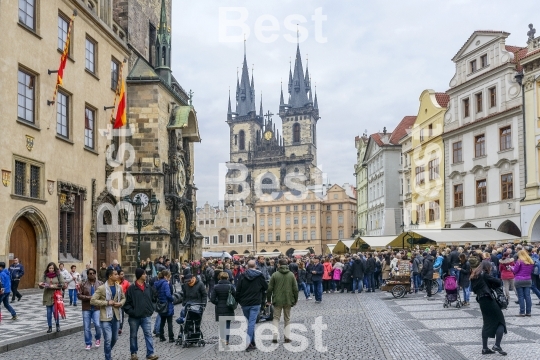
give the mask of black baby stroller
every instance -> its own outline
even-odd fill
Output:
[[[446,276],[444,279],[444,288],[446,293],[445,298],[445,302],[443,306],[444,308],[448,308],[454,302],[456,302],[456,308],[461,308],[462,304],[459,293],[459,287],[457,283],[457,280],[455,276]]]
[[[273,319],[274,308],[273,305],[266,305],[266,303],[261,306],[261,309],[257,317],[256,322],[257,323],[261,322],[272,321]]]
[[[205,309],[205,304],[199,303],[187,303],[181,314],[180,318],[176,320],[180,325],[180,332],[176,341],[176,345],[182,345],[183,348],[188,347],[193,344],[197,344],[198,347],[206,345],[201,328],[202,317]]]

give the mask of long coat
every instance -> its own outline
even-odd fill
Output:
[[[236,292],[235,288],[230,281],[226,280],[220,280],[217,285],[216,284],[212,293],[210,301],[215,305],[215,320],[218,321],[220,316],[234,316],[235,312],[227,305],[227,301],[229,290],[234,297],[236,297]]]
[[[470,280],[471,268],[470,264],[467,260],[465,263],[460,265],[461,271],[460,270],[459,283],[458,281],[459,286],[464,288],[468,288],[470,284]]]
[[[386,261],[383,261],[382,272],[382,279],[385,280],[389,279],[390,277],[390,273],[392,269],[390,264],[387,264]]]
[[[48,278],[48,277],[44,275],[43,278],[42,282],[49,284],[57,285],[59,287],[55,288],[49,288],[51,287],[44,288],[43,297],[43,305],[46,306],[53,306],[54,302],[53,301],[53,295],[55,290],[60,289],[61,289],[64,284],[64,280],[61,274],[58,272],[56,277],[52,278]]]

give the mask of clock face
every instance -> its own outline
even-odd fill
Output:
[[[136,199],[138,195],[139,197],[143,204],[143,208],[146,208],[148,206],[149,200],[148,196],[144,193],[139,193],[135,195],[134,198],[135,199]]]
[[[264,134],[264,136],[266,140],[270,140],[272,137],[272,132],[270,131],[266,131]]]

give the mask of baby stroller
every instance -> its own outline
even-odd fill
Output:
[[[446,276],[444,279],[444,288],[446,293],[445,298],[445,302],[443,306],[444,308],[448,308],[454,302],[456,302],[456,308],[461,308],[462,304],[459,293],[459,288],[457,282],[456,276]]]
[[[261,306],[261,309],[257,317],[256,322],[257,323],[268,321],[272,321],[273,319],[274,308],[273,305],[266,305],[266,303]]]
[[[180,324],[180,332],[176,341],[176,345],[181,345],[185,348],[193,344],[197,344],[198,347],[206,345],[201,328],[202,317],[205,309],[205,304],[199,303],[188,303],[182,311],[180,318],[175,321]]]

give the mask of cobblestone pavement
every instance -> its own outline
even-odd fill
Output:
[[[291,323],[307,327],[306,333],[294,332],[307,337],[309,345],[301,353],[285,350],[282,336],[276,350],[269,352],[258,350],[250,352],[234,352],[220,351],[217,342],[217,324],[214,320],[213,304],[209,306],[204,316],[203,329],[207,343],[205,347],[182,348],[173,344],[155,342],[156,354],[160,355],[160,359],[277,359],[281,360],[302,358],[307,359],[379,359],[451,360],[486,359],[499,357],[500,355],[481,356],[481,314],[477,304],[473,299],[471,306],[459,309],[453,308],[443,309],[444,295],[439,293],[429,300],[420,295],[408,295],[402,299],[395,299],[388,293],[378,292],[374,294],[324,294],[322,304],[304,300],[302,295],[298,305],[292,310]],[[518,308],[512,301],[509,309],[505,311],[508,333],[504,338],[502,345],[512,358],[540,359],[540,347],[529,344],[540,343],[540,307],[534,305],[532,318],[517,318]],[[94,348],[90,351],[84,351],[83,334],[79,332],[74,334],[21,348],[0,355],[0,359],[103,359],[103,350]],[[125,329],[113,351],[113,359],[129,359],[129,330]],[[322,332],[322,345],[326,347],[325,353],[315,349],[315,336],[311,326],[320,315],[328,328]],[[143,334],[139,334],[139,357],[143,360],[145,352]],[[298,351],[302,344],[294,340],[290,345]],[[235,337],[231,344],[238,344],[240,339]],[[271,341],[264,340],[265,346],[272,346]],[[46,325],[42,323],[40,331],[46,331]],[[180,308],[176,306],[175,313],[179,313]],[[239,323],[234,323],[233,328],[238,327]],[[175,334],[179,330],[175,324]],[[242,315],[238,308],[237,315]]]

